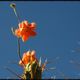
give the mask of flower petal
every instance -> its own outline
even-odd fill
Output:
[[[19,32],[21,32],[21,36],[25,35],[26,33],[26,29],[23,29]]]
[[[37,33],[31,30],[29,32],[30,36],[36,36]]]
[[[29,36],[30,35],[23,35],[22,38],[23,43],[24,42],[28,40]]]
[[[33,30],[37,29],[36,28],[36,23],[32,22],[30,28]]]
[[[22,22],[18,24],[19,28],[22,28]]]
[[[32,56],[36,56],[36,54],[35,50],[32,50],[31,55]]]
[[[28,21],[25,20],[24,23],[27,27],[29,25]]]
[[[18,29],[15,30],[15,35],[18,37],[22,36],[20,34],[20,30]]]

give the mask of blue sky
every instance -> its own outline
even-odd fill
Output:
[[[66,77],[73,78],[80,78],[80,69],[77,65],[70,63],[70,60],[74,60],[74,61],[79,63],[80,59],[80,54],[79,50],[76,49],[79,48],[80,48],[80,11],[80,2],[60,1],[39,1],[2,1],[0,3],[0,24],[1,29],[0,27],[0,78],[14,78],[15,76],[11,73],[4,69],[5,66],[9,67],[13,70],[17,72],[18,74],[22,74],[22,68],[15,64],[10,64],[9,61],[14,62],[12,61],[16,61],[18,64],[19,58],[17,52],[17,39],[11,32],[11,27],[17,28],[18,22],[16,17],[12,9],[9,5],[13,2],[16,4],[16,8],[19,15],[21,21],[26,20],[27,20],[30,22],[36,22],[37,26],[37,31],[36,29],[37,35],[35,38],[30,38],[27,42],[23,43],[21,39],[20,41],[21,45],[21,55],[26,51],[30,49],[31,50],[36,50],[36,54],[38,58],[42,55],[42,59],[43,63],[46,57],[48,60],[54,63],[48,64],[47,65],[46,67],[56,67],[56,70],[49,71],[45,71],[43,74],[43,78],[48,78],[56,76],[57,80],[59,78],[64,78],[61,73],[63,73]],[[59,57],[59,59],[55,59],[58,57]]]

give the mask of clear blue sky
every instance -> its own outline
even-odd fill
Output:
[[[70,63],[70,60],[75,60],[73,61],[79,62],[80,60],[80,52],[74,49],[79,48],[80,48],[80,10],[80,2],[60,1],[61,2],[55,1],[19,1],[21,2],[17,1],[15,2],[13,1],[2,1],[4,2],[0,2],[0,78],[11,78],[16,77],[2,67],[7,66],[16,71],[17,73],[22,74],[22,68],[17,66],[16,64],[10,64],[7,62],[12,61],[16,61],[18,64],[19,58],[17,52],[17,39],[11,32],[11,27],[17,28],[18,22],[16,17],[12,9],[9,5],[13,2],[16,4],[17,10],[17,11],[19,14],[21,21],[26,20],[27,20],[30,22],[36,22],[37,26],[37,31],[36,29],[37,35],[35,38],[31,38],[25,43],[23,43],[21,39],[20,43],[21,41],[21,55],[26,51],[30,49],[31,51],[32,49],[36,50],[36,54],[38,58],[41,56],[42,56],[42,61],[44,62],[46,56],[48,60],[48,61],[52,61],[53,63],[47,65],[48,69],[50,67],[56,67],[56,70],[49,71],[45,71],[43,74],[43,78],[48,78],[56,76],[57,80],[59,78],[64,78],[60,72],[64,73],[65,76],[71,78],[80,78],[80,68],[77,67],[77,65],[73,64]],[[57,56],[60,59],[55,60]]]

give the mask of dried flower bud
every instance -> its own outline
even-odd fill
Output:
[[[15,8],[16,6],[16,4],[15,3],[11,3],[10,6],[10,7]]]

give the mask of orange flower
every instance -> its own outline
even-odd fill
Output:
[[[32,51],[28,51],[23,54],[22,61],[20,59],[19,64],[19,65],[23,66],[25,63],[25,65],[29,63],[29,62],[32,63],[34,61],[38,62],[37,58],[36,57],[36,53],[33,49]],[[24,64],[23,65],[23,63],[24,63]]]
[[[26,22],[28,21],[24,21],[20,23],[19,24],[19,28],[15,30],[15,34],[17,37],[21,37],[23,42],[27,41],[29,38],[30,37],[32,37],[36,35],[36,32],[34,31],[36,28],[36,24],[34,22],[30,23]]]
[[[26,63],[30,62],[30,51],[27,51],[27,52],[23,54],[22,61],[20,59],[19,64],[19,65],[23,65],[22,66],[28,64]],[[23,63],[24,63],[25,64],[23,64]]]

